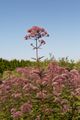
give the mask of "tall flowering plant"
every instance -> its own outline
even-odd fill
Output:
[[[32,42],[31,45],[36,52],[36,58],[32,58],[35,60],[36,60],[38,63],[40,59],[44,57],[45,56],[39,57],[38,53],[39,54],[38,52],[41,47],[41,46],[46,44],[45,40],[41,39],[46,36],[47,38],[49,35],[45,29],[41,27],[35,26],[31,27],[33,28],[28,29],[27,33],[28,32],[29,33],[25,36],[25,40],[32,39],[36,40],[35,41],[35,46]]]

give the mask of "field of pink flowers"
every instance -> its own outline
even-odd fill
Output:
[[[3,79],[1,83],[0,81],[0,120],[63,120],[80,120],[80,71],[79,73],[76,69],[68,70],[64,68],[59,66],[56,62],[51,62],[48,66],[48,67],[44,69],[40,68],[29,68],[31,67],[16,68],[15,72],[8,71],[7,73],[7,77],[3,76]]]
[[[0,120],[63,120],[80,120],[80,71],[79,71],[75,69],[69,69],[64,67],[60,67],[56,61],[51,61],[47,67],[41,67],[40,65],[40,61],[43,57],[44,56],[39,57],[39,53],[38,52],[41,47],[42,46],[46,44],[46,43],[42,38],[46,36],[47,38],[49,35],[44,28],[36,26],[34,26],[27,31],[28,33],[25,37],[26,40],[30,39],[34,39],[35,41],[35,46],[32,42],[31,45],[35,51],[36,53],[36,58],[32,58],[37,61],[36,62],[37,67],[19,67],[14,71],[5,71],[3,74],[2,80],[0,80]]]

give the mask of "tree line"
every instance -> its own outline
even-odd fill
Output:
[[[13,71],[14,70],[18,67],[36,67],[36,63],[37,64],[35,61],[25,60],[21,59],[23,60],[12,59],[14,60],[5,60],[7,59],[0,58],[0,74],[1,74],[5,71],[9,70]],[[76,62],[74,60],[70,60],[67,58],[62,58],[58,60],[50,59],[45,59],[45,60],[40,62],[40,66],[43,67],[49,66],[47,65],[52,61],[56,61],[59,65],[68,69],[68,70],[75,69],[79,70],[80,72],[80,60]]]

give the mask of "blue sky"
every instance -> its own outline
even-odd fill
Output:
[[[50,37],[49,38],[45,38],[46,42],[46,45],[40,51],[40,56],[44,55],[46,59],[48,56],[49,58],[49,53],[52,53],[55,57],[56,59],[69,56],[69,59],[73,59],[76,60],[80,59],[80,0],[0,0],[0,58],[9,59],[30,59],[35,56],[35,52],[32,49],[30,45],[30,44],[32,41],[33,40],[27,41],[26,40],[25,42],[24,37],[26,34],[27,29],[33,26],[39,26],[43,27],[47,30],[50,35]]]

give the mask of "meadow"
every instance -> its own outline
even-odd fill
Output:
[[[36,56],[35,58],[32,58],[36,61],[29,61],[20,60],[20,61],[15,59],[10,61],[2,59],[1,57],[0,62],[0,120],[63,120],[80,120],[80,61],[76,62],[72,60],[68,60],[68,58],[63,58],[59,60],[55,60],[51,55],[50,57],[52,58],[41,61],[41,60],[44,56],[39,57],[39,52],[38,52],[41,47],[47,43],[41,38],[45,37],[49,37],[49,35],[44,28],[36,26],[31,27],[33,28],[28,29],[28,33],[25,37],[25,40],[32,39],[34,39],[35,43],[36,44],[31,43],[31,47],[35,50]]]
[[[24,61],[24,62],[16,60],[10,61],[0,59],[0,69],[1,73],[0,82],[0,120],[48,120],[62,120],[60,119],[69,120],[80,120],[80,70],[80,66],[79,61],[76,63],[67,59],[62,59],[58,61],[54,60],[45,60],[44,62],[40,62],[38,68],[36,62]]]

